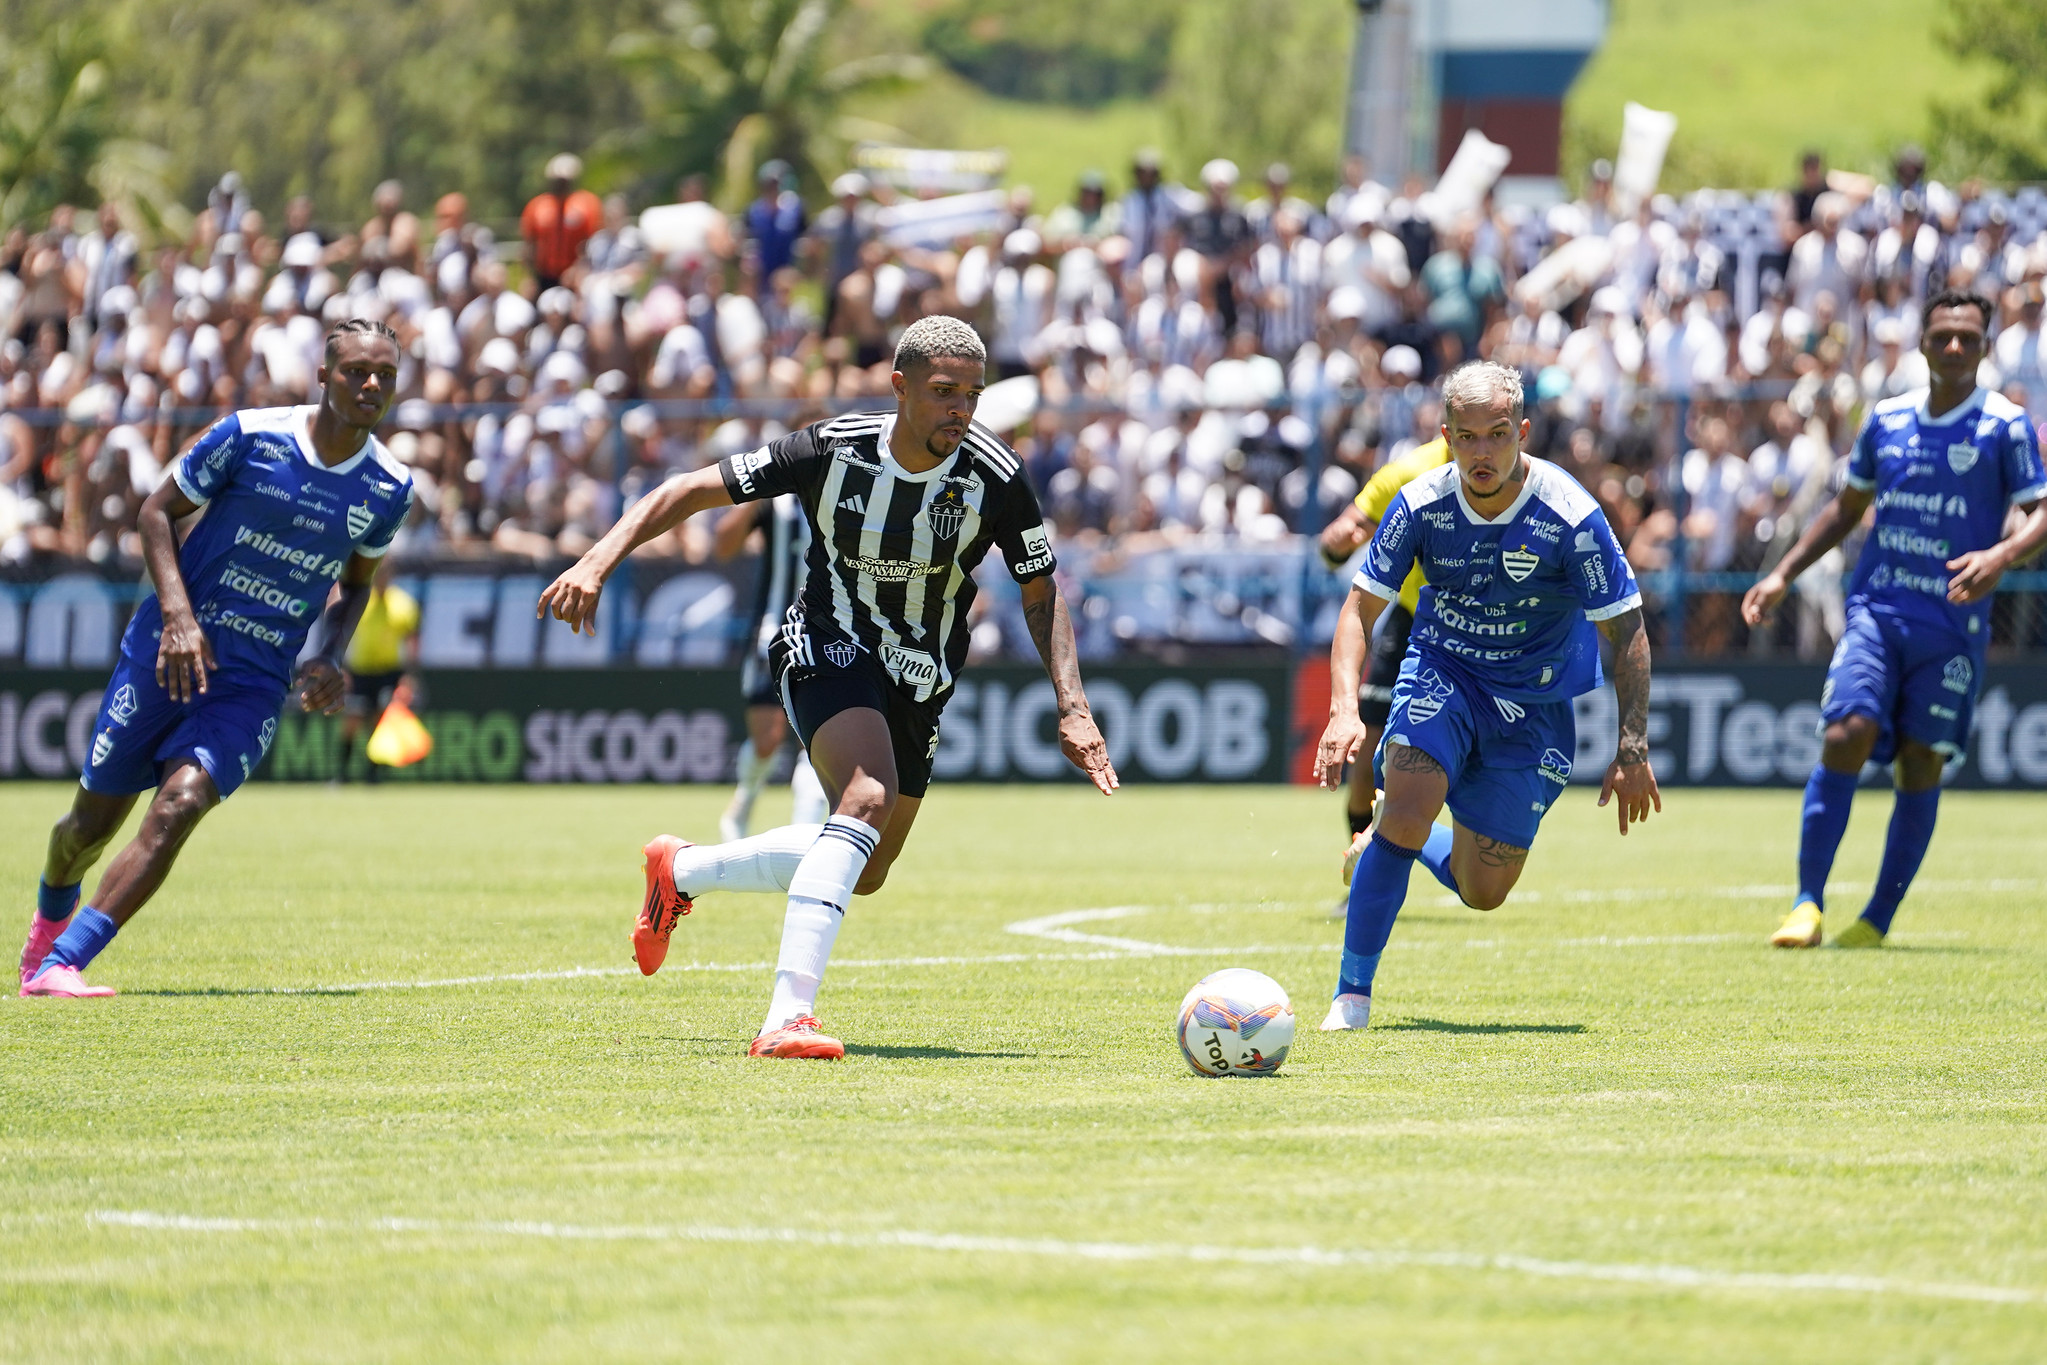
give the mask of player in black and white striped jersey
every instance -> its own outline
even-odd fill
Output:
[[[810,537],[807,517],[796,494],[785,495],[735,507],[720,517],[714,539],[714,554],[721,562],[732,559],[750,542],[758,540],[761,558],[754,603],[746,637],[750,646],[742,668],[742,688],[748,737],[737,753],[737,787],[720,821],[721,836],[727,843],[747,837],[753,806],[788,732],[771,651],[789,608],[801,592]],[[828,815],[826,797],[805,752],[799,747],[790,781],[793,800],[792,825],[820,825]]]
[[[923,318],[903,331],[894,362],[895,412],[858,414],[808,426],[762,448],[670,480],[630,509],[602,541],[542,593],[539,606],[577,629],[593,622],[604,581],[628,553],[700,510],[795,493],[813,533],[805,584],[775,643],[774,660],[785,709],[807,748],[835,812],[821,828],[796,826],[705,849],[662,835],[646,845],[647,892],[633,939],[643,973],[660,967],[674,923],[709,889],[789,892],[773,1001],[751,1054],[780,1057],[839,1057],[844,1045],[822,1034],[814,1016],[815,997],[850,896],[878,890],[915,820],[937,750],[939,717],[966,656],[974,568],[995,547],[1021,588],[1026,621],[1055,688],[1061,749],[1106,794],[1119,784],[1081,685],[1071,622],[1052,576],[1055,565],[1034,494],[1013,451],[971,419],[985,380],[986,348],[970,326],[943,316]]]

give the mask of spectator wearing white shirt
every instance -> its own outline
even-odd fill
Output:
[[[1799,238],[1792,248],[1787,278],[1794,305],[1810,314],[1820,293],[1831,293],[1837,301],[1857,299],[1870,262],[1867,240],[1843,226],[1848,206],[1846,197],[1831,191],[1819,196],[1813,211],[1813,229]]]
[[[2023,391],[2022,403],[2035,424],[2047,417],[2047,348],[2043,348],[2041,283],[2036,280],[2024,286],[2018,317],[2007,323],[1997,336],[1992,357],[1999,377],[1999,388],[2012,398],[2014,386]]]
[[[1736,534],[1749,477],[1748,463],[1734,450],[1731,427],[1723,417],[1709,417],[1699,426],[1699,445],[1684,455],[1681,477],[1688,501],[1683,525],[1693,569],[1710,572],[1726,569],[1733,560]]]
[[[1868,405],[1924,387],[1928,384],[1928,372],[1924,356],[1916,347],[1907,345],[1905,327],[1898,319],[1885,317],[1871,326],[1871,337],[1876,349],[1861,371],[1860,382],[1864,404]]]
[[[1348,286],[1357,290],[1363,303],[1358,330],[1370,334],[1398,321],[1401,314],[1400,297],[1413,278],[1407,253],[1399,238],[1379,226],[1384,202],[1368,187],[1350,198],[1345,209],[1345,232],[1328,242],[1323,254],[1324,279],[1331,290]]]

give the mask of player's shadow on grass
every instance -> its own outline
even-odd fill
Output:
[[[1383,1026],[1392,1031],[1426,1031],[1459,1034],[1579,1034],[1586,1031],[1586,1026],[1578,1023],[1560,1024],[1465,1023],[1420,1017],[1416,1017]]]
[[[145,989],[123,988],[122,995],[158,997],[351,997],[367,994],[366,989],[355,987],[336,987],[328,988],[312,987],[283,989],[268,987],[236,988],[215,986],[211,987],[162,988]]]
[[[1032,1052],[1000,1051],[977,1051],[925,1045],[881,1045],[847,1044],[846,1055],[902,1059],[1016,1059],[1035,1058],[1039,1054]]]

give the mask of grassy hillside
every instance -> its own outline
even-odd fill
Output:
[[[1839,167],[1877,171],[1898,144],[1925,137],[1929,99],[1956,88],[1975,89],[1983,77],[1954,60],[1935,42],[1945,0],[1614,0],[1609,40],[1581,77],[1566,108],[1567,174],[1617,147],[1623,103],[1630,99],[1676,113],[1682,121],[1666,167],[1665,185],[1680,190],[1704,184],[1759,186],[1789,182],[1801,149],[1817,146]],[[999,99],[942,70],[917,90],[869,103],[856,112],[932,146],[1005,147],[1012,153],[1012,183],[1033,185],[1044,204],[1058,201],[1085,167],[1100,166],[1120,186],[1131,150],[1147,144],[1172,148],[1162,101],[1123,101],[1092,109]],[[867,20],[913,42],[925,5],[916,0],[866,0]],[[1190,176],[1195,167],[1173,165],[1175,175]]]
[[[1663,178],[1666,187],[1681,190],[1704,184],[1771,185],[1790,182],[1802,149],[1820,148],[1834,165],[1873,172],[1884,166],[1896,145],[1925,136],[1929,99],[1980,85],[1982,77],[1946,54],[1934,37],[1946,14],[1943,0],[1613,0],[1608,42],[1580,78],[1567,105],[1566,156],[1573,170],[1617,146],[1623,103],[1629,99],[1678,114],[1680,125]]]

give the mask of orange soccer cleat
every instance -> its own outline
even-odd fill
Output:
[[[827,1059],[835,1060],[843,1058],[845,1050],[843,1043],[822,1033],[817,1018],[805,1015],[795,1019],[777,1028],[762,1032],[749,1047],[749,1056],[777,1058]]]
[[[676,888],[673,865],[676,851],[693,845],[674,836],[660,835],[644,846],[646,894],[632,937],[635,958],[642,973],[650,976],[659,970],[666,956],[671,932],[681,917],[690,913],[694,902]]]

